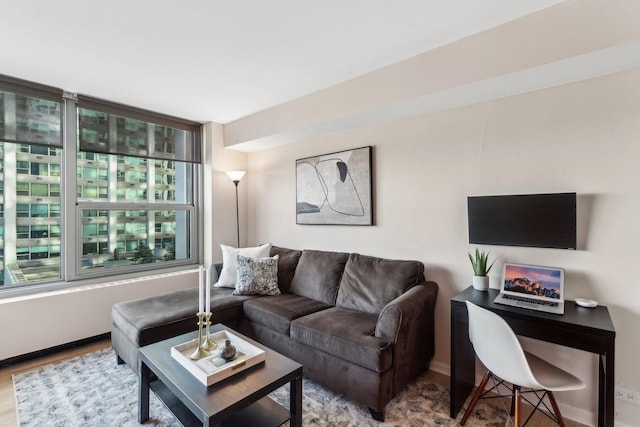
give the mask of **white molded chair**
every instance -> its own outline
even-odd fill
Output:
[[[565,425],[552,392],[583,389],[585,385],[580,379],[534,355],[524,351],[517,337],[506,321],[497,314],[466,301],[469,318],[469,336],[475,352],[478,357],[488,370],[474,394],[460,424],[463,426],[480,398],[501,397],[511,397],[510,419],[516,427],[520,427],[521,413],[521,398],[533,405],[534,409],[523,425],[527,423],[535,411],[539,410],[560,425]],[[499,394],[498,387],[505,382],[511,383],[510,394],[506,395]],[[534,405],[522,393],[533,393],[539,401]],[[495,386],[486,392],[484,390],[490,378]],[[543,399],[546,395],[552,407],[553,414]],[[499,396],[484,396],[495,390]],[[531,389],[524,391],[520,388]],[[503,399],[503,406],[507,409]]]

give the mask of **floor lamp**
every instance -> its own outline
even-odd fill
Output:
[[[235,185],[236,189],[235,188],[236,194],[236,212],[237,234],[237,247],[240,247],[239,219],[238,195],[238,185],[240,181],[246,173],[245,171],[227,171],[226,173],[228,177],[232,180]]]

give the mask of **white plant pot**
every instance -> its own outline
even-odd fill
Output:
[[[489,277],[487,276],[475,276],[474,274],[473,279],[473,285],[474,289],[481,291],[487,291],[489,288]]]

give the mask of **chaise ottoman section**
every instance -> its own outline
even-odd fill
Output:
[[[193,288],[174,292],[154,297],[121,302],[114,305],[112,309],[112,346],[121,359],[136,371],[137,359],[137,349],[142,346],[198,329],[196,316],[198,300],[198,288]],[[211,299],[212,323],[226,323],[233,327],[241,315],[243,302],[254,297],[250,296],[232,296],[233,289],[223,288],[211,288]]]

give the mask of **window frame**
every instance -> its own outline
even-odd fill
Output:
[[[27,144],[28,158],[23,175],[30,175],[35,163],[47,163],[47,177],[59,176],[59,183],[47,182],[48,196],[36,197],[31,194],[31,186],[37,182],[28,182],[29,195],[33,200],[16,202],[15,218],[31,218],[33,205],[46,205],[48,210],[47,219],[60,217],[59,223],[48,226],[47,234],[60,242],[45,242],[43,237],[33,237],[30,225],[24,243],[34,240],[28,247],[16,244],[16,258],[26,260],[42,256],[45,246],[49,257],[60,256],[60,277],[21,284],[0,287],[0,298],[75,287],[85,284],[138,277],[172,271],[179,271],[197,264],[202,256],[203,243],[201,230],[203,226],[202,210],[203,206],[202,181],[203,177],[202,146],[204,128],[202,124],[82,95],[78,96],[60,89],[6,76],[0,74],[0,90],[22,96],[34,97],[59,103],[60,111],[60,145],[35,141],[12,140],[0,134],[0,141],[16,145],[16,151],[26,149],[21,144]],[[195,133],[187,135],[190,144],[186,151],[198,154],[198,161],[190,161],[191,166],[192,195],[189,203],[156,203],[152,194],[145,203],[109,202],[102,197],[95,201],[80,201],[76,195],[77,187],[86,183],[87,179],[77,176],[77,154],[80,150],[77,117],[77,108],[93,108],[97,106],[106,106],[104,112],[170,127],[176,124]],[[89,208],[99,211],[107,209],[128,210],[132,207],[136,210],[156,211],[167,210],[188,212],[189,218],[189,258],[152,264],[144,264],[108,271],[101,269],[95,272],[82,271],[82,210]],[[108,154],[94,151],[94,167],[99,169],[97,179],[90,179],[99,187],[103,182],[98,165]],[[53,149],[60,149],[59,164],[48,163]],[[157,246],[157,240],[147,234],[146,242],[152,250]],[[60,198],[59,206],[47,201],[47,197]],[[4,205],[0,207],[1,217],[5,217]],[[6,173],[4,162],[0,162],[4,173]],[[98,225],[98,238],[103,236]],[[154,176],[148,176],[148,180],[156,181]],[[116,181],[110,191],[116,191]],[[3,231],[0,240],[5,240]],[[32,256],[32,247],[37,249]],[[79,107],[83,101],[88,104]],[[36,234],[45,232],[39,229]],[[19,206],[26,209],[18,211]]]
[[[73,197],[72,215],[67,215],[68,220],[73,218],[74,228],[68,228],[74,240],[74,262],[65,264],[68,276],[72,281],[87,278],[104,277],[107,270],[101,268],[94,271],[82,269],[83,238],[82,231],[83,220],[82,211],[87,210],[144,210],[148,212],[167,210],[188,212],[190,220],[188,243],[189,257],[181,260],[164,261],[160,264],[142,264],[114,269],[113,275],[149,271],[156,271],[164,268],[179,267],[196,264],[200,258],[202,243],[196,230],[201,229],[202,223],[200,212],[202,196],[200,192],[202,176],[201,157],[198,162],[184,162],[191,164],[192,195],[189,203],[166,203],[150,201],[148,196],[146,202],[138,201],[79,200],[77,196]],[[193,127],[195,123],[131,107],[81,95],[76,98],[66,100],[67,127],[74,130],[74,135],[66,134],[67,138],[72,138],[75,145],[72,155],[68,155],[66,160],[69,164],[67,178],[74,181],[67,181],[66,188],[73,188],[75,195],[79,180],[77,172],[78,168],[77,154],[82,151],[78,140],[78,109],[83,108],[130,119],[168,126]],[[125,177],[131,166],[136,169],[137,165],[128,165],[126,157],[132,158],[128,153],[118,154],[95,151],[83,151],[87,153],[92,152],[97,156],[116,156],[116,163],[125,167],[117,170],[119,177],[123,171]],[[197,151],[199,157],[201,150],[203,128],[200,124],[193,135],[198,146]],[[151,240],[147,230],[147,244],[151,249],[155,248],[155,239]],[[109,191],[116,191],[120,188],[117,179],[107,185],[114,185]],[[138,156],[152,162],[159,159],[154,157]],[[156,178],[146,173],[146,183]]]
[[[171,266],[178,266],[194,264],[198,260],[198,255],[194,253],[198,246],[196,228],[197,208],[192,205],[179,205],[168,203],[143,204],[137,203],[115,203],[85,202],[75,206],[74,213],[77,219],[74,232],[77,251],[75,258],[75,272],[79,278],[104,277],[106,272],[114,271],[113,276],[119,272],[150,271],[157,270]],[[146,217],[147,225],[147,244],[152,251],[156,247],[154,238],[150,237],[151,233],[155,234],[149,225],[153,222],[154,217],[150,212],[169,210],[187,212],[190,220],[188,244],[190,257],[178,260],[164,261],[160,264],[148,264],[130,265],[112,270],[100,269],[96,271],[82,269],[83,248],[85,243],[83,239],[83,227],[88,224],[87,218],[101,218],[101,216],[93,217],[83,217],[82,212],[86,210],[144,211],[148,213]],[[117,222],[115,231],[118,236],[126,236],[132,233],[127,232],[127,223]],[[92,236],[98,245],[105,235],[99,231],[102,222],[97,222],[97,234]],[[123,234],[117,228],[119,224],[124,224]],[[133,240],[128,239],[116,241],[124,243]]]

